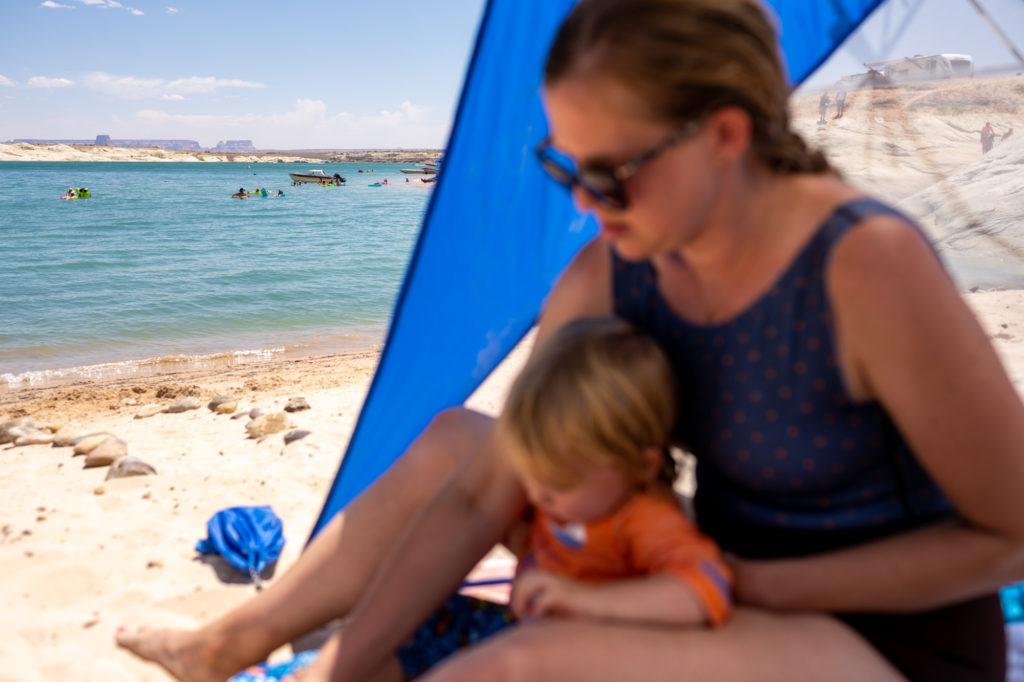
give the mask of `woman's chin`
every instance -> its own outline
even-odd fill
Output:
[[[618,256],[624,260],[634,262],[649,260],[652,254],[647,249],[627,238],[622,238],[616,239],[605,236],[605,239]]]

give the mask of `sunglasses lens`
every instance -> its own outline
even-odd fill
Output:
[[[616,209],[623,209],[626,205],[624,188],[611,169],[596,167],[577,169],[575,162],[569,157],[561,153],[545,141],[537,148],[537,156],[543,168],[552,179],[571,190],[578,185],[601,204]]]
[[[599,168],[585,168],[580,171],[578,183],[599,202],[606,206],[617,209],[624,208],[626,204],[623,184],[616,178],[611,170]]]
[[[554,158],[547,156],[542,156],[540,159],[542,166],[547,173],[551,177],[557,182],[567,187],[571,187],[576,181],[576,176],[570,169],[562,165]]]

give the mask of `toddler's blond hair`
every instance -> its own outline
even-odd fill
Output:
[[[663,450],[665,461],[656,481],[670,493],[677,466],[668,451],[677,410],[675,375],[664,353],[653,340],[623,321],[612,318],[587,318],[568,323],[550,336],[538,348],[512,386],[497,427],[513,465],[522,473],[554,486],[567,486],[574,483],[580,469],[588,464],[610,465],[627,473],[639,473],[647,467],[644,451],[651,447]]]

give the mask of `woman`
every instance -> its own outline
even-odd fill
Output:
[[[790,129],[785,84],[772,30],[756,0],[583,0],[565,22],[548,56],[544,94],[552,135],[538,149],[546,168],[570,187],[580,208],[595,213],[602,233],[579,253],[553,288],[540,322],[539,338],[576,317],[617,314],[659,339],[673,360],[683,401],[679,437],[698,458],[697,507],[701,526],[735,556],[737,615],[714,633],[550,619],[515,628],[444,662],[428,675],[431,679],[592,680],[732,679],[785,680],[1002,680],[1004,653],[996,587],[1024,577],[1024,457],[1024,409],[993,352],[921,233],[910,222],[843,183]],[[492,441],[490,420],[465,410],[441,414],[394,469],[325,530],[290,573],[262,596],[196,633],[147,632],[122,636],[122,643],[185,679],[210,679],[333,617],[350,614],[344,638],[332,638],[306,679],[356,680],[377,667],[448,594],[525,508],[525,496]]]

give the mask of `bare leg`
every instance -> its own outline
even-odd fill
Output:
[[[646,682],[675,682],[681,679],[720,682],[757,680],[761,682],[811,682],[825,680],[832,682],[899,682],[905,679],[858,635],[835,619],[821,615],[777,615],[740,609],[729,623],[717,630],[703,629],[679,630],[603,624],[592,621],[552,620],[514,627],[450,659],[422,678],[424,682],[537,682],[577,680],[617,682],[642,679]]]
[[[216,682],[264,659],[274,649],[335,618],[344,616],[356,603],[376,567],[404,527],[466,459],[474,454],[491,428],[491,418],[465,409],[452,409],[438,415],[396,464],[325,527],[290,569],[257,596],[222,617],[196,631],[141,629],[118,631],[117,643],[140,657],[162,665],[174,678],[189,682]]]
[[[321,651],[321,655],[306,669],[297,673],[294,677],[295,682],[330,682],[330,661],[334,660],[343,634],[337,633],[325,643]],[[372,675],[362,678],[362,682],[403,682],[405,675],[397,657],[389,657]]]

